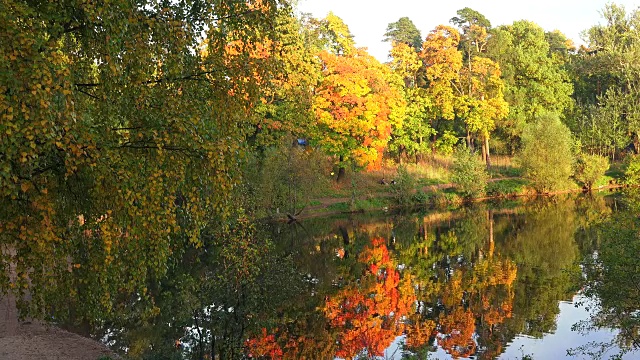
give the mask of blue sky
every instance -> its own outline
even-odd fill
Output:
[[[400,17],[408,16],[422,32],[423,38],[438,24],[448,24],[450,18],[456,16],[456,11],[465,7],[469,7],[485,15],[491,22],[493,26],[512,23],[514,21],[525,19],[536,23],[546,30],[559,30],[577,44],[581,44],[580,32],[601,21],[600,12],[609,1],[603,0],[541,0],[529,1],[507,0],[442,0],[436,1],[396,0],[299,0],[298,7],[299,12],[308,12],[319,18],[323,18],[330,10],[343,19],[354,35],[358,47],[368,47],[370,53],[382,61],[386,61],[390,44],[381,42],[388,23],[397,21]],[[620,0],[614,3],[624,6],[629,13],[640,5],[640,0]]]

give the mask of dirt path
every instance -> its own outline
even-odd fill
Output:
[[[0,302],[0,360],[30,360],[34,359],[53,360],[96,360],[109,355],[113,359],[119,359],[102,344],[91,339],[85,338],[53,326],[46,325],[38,321],[19,321],[14,299],[10,297],[1,297]]]

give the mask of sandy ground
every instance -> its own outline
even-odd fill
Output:
[[[104,356],[110,356],[114,359],[118,358],[103,345],[93,340],[76,335],[56,327],[47,325],[37,321],[19,321],[14,299],[6,296],[0,298],[0,360],[29,360],[33,359],[56,360],[96,360]]]

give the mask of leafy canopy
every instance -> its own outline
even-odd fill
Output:
[[[389,24],[384,35],[385,36],[384,41],[388,42],[405,44],[416,50],[420,50],[422,43],[422,37],[420,32],[412,21],[407,17],[402,17],[397,21]]]
[[[569,178],[572,174],[572,169],[574,162],[574,157],[572,151],[573,140],[570,131],[559,119],[558,115],[546,114],[537,118],[535,122],[526,127],[522,136],[522,148],[518,156],[519,161],[526,177],[530,179],[538,192],[547,192],[565,188],[569,183]]]

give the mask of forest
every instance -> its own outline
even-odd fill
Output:
[[[382,40],[392,44],[388,59],[384,64],[356,45],[347,23],[332,13],[321,19],[298,13],[290,0],[137,1],[127,0],[37,2],[25,0],[0,1],[0,294],[15,293],[21,310],[34,317],[63,319],[129,311],[147,320],[158,314],[158,291],[147,284],[160,281],[187,259],[211,256],[225,278],[212,276],[219,292],[232,297],[262,270],[261,253],[274,244],[259,234],[263,219],[283,219],[293,222],[319,206],[338,212],[412,205],[462,204],[484,197],[579,191],[605,186],[640,185],[640,10],[609,4],[602,11],[602,23],[584,30],[584,45],[577,46],[559,31],[547,31],[528,20],[497,26],[473,8],[462,8],[423,35],[408,16],[389,24]],[[373,239],[359,259],[392,268],[380,240]],[[507,260],[494,267],[508,274],[490,284],[511,284],[516,272]],[[77,306],[72,312],[46,305],[62,301]],[[344,308],[327,306],[329,317],[340,317]],[[196,279],[180,288],[196,287]],[[513,293],[497,291],[513,300]]]

